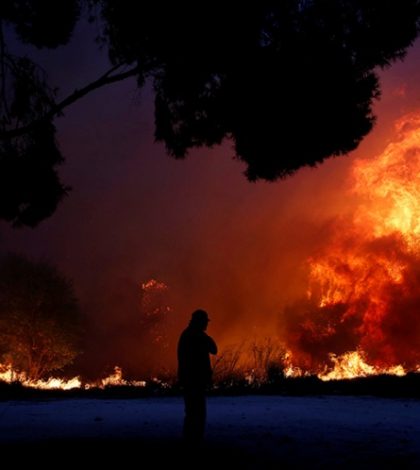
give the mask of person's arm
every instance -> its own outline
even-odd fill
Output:
[[[207,336],[208,342],[208,350],[210,354],[216,355],[218,350],[217,351],[217,346],[214,340],[209,336]]]

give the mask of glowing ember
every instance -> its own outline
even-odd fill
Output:
[[[114,366],[114,373],[105,378],[101,380],[101,388],[108,386],[135,386],[144,387],[147,383],[144,381],[128,381],[123,378],[122,369],[118,366]]]
[[[151,279],[141,284],[141,287],[143,291],[154,291],[152,290],[159,291],[163,291],[167,290],[167,287],[165,283],[158,281],[154,279]]]
[[[109,375],[109,376],[101,380],[101,383],[103,387],[108,386],[121,385],[125,384],[122,378],[122,370],[120,367],[116,366],[114,368],[114,373]]]
[[[294,309],[295,323],[289,320],[287,338],[294,360],[326,379],[343,378],[380,373],[404,374],[404,370],[415,369],[420,362],[420,316],[420,292],[418,288],[420,280],[420,114],[405,116],[396,124],[397,138],[387,146],[382,154],[375,158],[355,161],[349,194],[356,206],[350,217],[339,217],[324,249],[309,260],[309,279],[308,300]]]
[[[148,280],[148,281],[141,284],[141,288],[142,294],[141,303],[142,309],[147,317],[151,318],[152,317],[159,318],[164,316],[169,313],[171,309],[165,302],[165,296],[168,290],[168,286],[164,283],[153,279]]]

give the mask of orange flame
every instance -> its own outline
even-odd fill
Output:
[[[420,114],[410,114],[396,122],[396,138],[375,158],[355,160],[349,196],[356,205],[350,216],[338,218],[324,248],[309,260],[309,280],[308,299],[298,317],[298,324],[289,325],[289,345],[294,359],[318,373],[323,378],[341,378],[387,372],[397,374],[404,373],[404,369],[415,369],[420,362],[420,293],[418,287],[420,280]]]
[[[128,381],[123,378],[122,368],[118,366],[114,366],[114,373],[105,378],[101,380],[100,388],[103,388],[107,386],[124,386],[126,385],[143,387],[147,385],[145,381]]]
[[[108,386],[129,386],[146,387],[146,381],[130,381],[123,379],[123,375],[121,367],[115,366],[112,374],[96,382],[82,382],[79,376],[68,379],[64,379],[55,377],[49,377],[48,379],[34,380],[29,380],[25,374],[21,372],[16,372],[10,365],[0,364],[0,380],[7,383],[20,382],[24,387],[48,390],[60,390],[100,388],[102,389]]]
[[[320,379],[325,381],[329,380],[346,379],[357,377],[363,377],[372,375],[387,374],[402,376],[406,373],[404,369],[401,365],[385,368],[381,368],[375,367],[366,363],[361,353],[357,351],[353,351],[338,357],[332,354],[330,357],[334,365],[334,368],[318,375]]]

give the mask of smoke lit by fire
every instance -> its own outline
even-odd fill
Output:
[[[420,114],[411,114],[396,123],[396,138],[375,158],[355,160],[349,196],[355,209],[349,214],[338,217],[331,226],[330,236],[322,249],[313,255],[309,261],[309,284],[307,298],[286,309],[284,317],[284,335],[294,363],[307,370],[318,373],[326,378],[335,378],[386,372],[402,374],[406,370],[416,369],[420,362]]]
[[[263,369],[274,361],[280,364],[286,376],[315,374],[324,379],[348,378],[383,373],[400,375],[420,367],[420,114],[410,114],[396,123],[395,137],[377,157],[354,160],[347,190],[348,204],[341,214],[328,222],[321,248],[313,250],[307,264],[308,279],[306,292],[302,288],[299,300],[285,308],[279,319],[271,298],[259,292],[262,284],[269,292],[275,283],[284,286],[277,275],[299,263],[291,259],[286,267],[274,257],[259,257],[281,267],[277,271],[261,270],[247,259],[247,252],[224,249],[219,252],[206,245],[206,237],[201,235],[203,257],[183,274],[185,287],[176,292],[162,282],[154,279],[140,283],[131,276],[127,281],[116,268],[107,284],[99,287],[100,296],[91,296],[88,306],[92,318],[85,353],[75,370],[77,375],[84,364],[93,377],[103,377],[102,372],[117,364],[122,365],[106,378],[86,382],[77,376],[70,380],[52,379],[34,384],[4,365],[0,372],[0,380],[11,381],[18,380],[27,385],[42,388],[66,388],[94,386],[145,384],[144,380],[162,371],[174,374],[176,369],[176,339],[188,320],[189,310],[183,307],[197,304],[197,299],[204,299],[216,321],[212,322],[210,334],[218,341],[221,350],[215,364],[218,375],[227,375],[239,366],[246,376],[258,381],[264,376]],[[244,217],[238,225],[238,235],[229,246],[235,246],[241,232],[251,223]],[[268,341],[250,340],[258,329],[261,325],[262,336],[273,335]],[[177,298],[188,299],[181,307],[172,303],[172,294]],[[251,280],[261,277],[261,271],[268,275],[256,288]],[[219,276],[230,276],[228,284],[212,282]],[[260,223],[252,232],[252,241],[264,224]],[[256,246],[273,246],[275,238]],[[247,279],[244,288],[238,272]],[[227,264],[226,259],[232,251],[234,256]],[[265,315],[266,306],[271,307],[271,314]],[[252,343],[249,347],[242,344],[248,339]],[[123,379],[122,369],[126,372],[129,379]],[[196,271],[202,266],[204,270],[199,276]],[[175,268],[185,264],[184,257]],[[254,255],[248,243],[249,257]]]

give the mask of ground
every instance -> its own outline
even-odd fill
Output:
[[[264,396],[241,396],[237,397],[209,397],[208,402],[208,418],[206,439],[204,445],[192,453],[184,447],[181,437],[183,407],[182,398],[100,399],[67,399],[35,401],[13,400],[0,402],[0,449],[20,461],[43,463],[43,468],[56,468],[61,464],[80,466],[84,464],[166,468],[182,466],[186,468],[335,468],[420,468],[420,400],[388,398],[329,396],[306,397]]]

